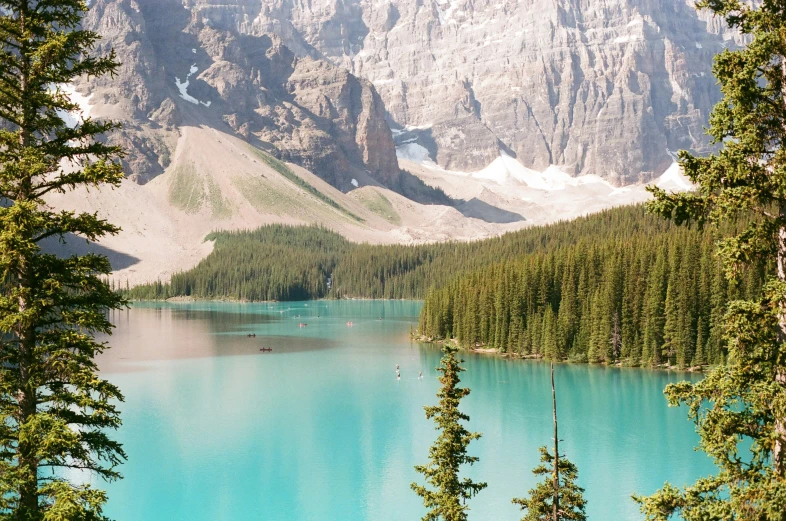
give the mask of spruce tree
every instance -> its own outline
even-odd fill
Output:
[[[87,484],[72,483],[65,478],[67,469],[75,469],[107,479],[118,478],[117,466],[126,458],[121,446],[105,433],[121,425],[116,403],[123,398],[116,387],[98,376],[95,358],[106,346],[94,340],[95,333],[108,334],[112,330],[106,314],[124,303],[104,282],[111,269],[105,256],[87,255],[62,258],[42,252],[41,241],[50,238],[62,240],[72,234],[92,242],[119,229],[92,214],[52,210],[43,199],[48,194],[81,187],[118,186],[124,174],[117,160],[120,150],[96,138],[116,128],[113,123],[81,119],[76,125],[67,126],[63,115],[79,111],[61,86],[77,78],[111,74],[117,67],[114,55],[91,57],[99,35],[81,29],[80,23],[88,8],[84,0],[0,0],[0,235],[0,520],[101,520],[105,494]]]
[[[552,362],[551,367],[551,378],[553,413],[554,439],[554,451],[553,456],[545,446],[539,448],[542,464],[533,470],[534,475],[547,477],[529,492],[529,497],[512,499],[512,503],[520,505],[525,514],[521,521],[586,521],[585,513],[586,501],[583,496],[583,489],[576,484],[578,473],[577,466],[559,454],[559,446],[556,395],[554,383],[554,366]]]
[[[423,500],[424,505],[428,510],[422,521],[466,521],[469,508],[466,502],[486,487],[487,483],[477,483],[468,478],[460,478],[461,465],[471,465],[478,461],[477,457],[467,455],[467,449],[471,441],[480,438],[482,434],[468,431],[461,422],[469,422],[469,416],[459,410],[460,399],[470,394],[470,389],[458,387],[460,380],[460,373],[465,370],[460,364],[464,361],[455,358],[456,348],[446,345],[443,350],[443,355],[440,366],[436,369],[441,373],[440,381],[442,385],[437,395],[439,399],[439,405],[424,407],[427,419],[433,419],[440,434],[429,452],[429,462],[425,465],[415,466],[416,471],[424,475],[427,487],[412,482],[411,487]]]
[[[700,447],[719,465],[719,472],[681,490],[669,484],[653,496],[639,499],[648,520],[666,520],[677,513],[687,520],[786,520],[786,179],[786,3],[781,1],[743,2],[736,0],[701,0],[696,6],[723,17],[730,27],[741,32],[749,43],[738,50],[727,50],[716,56],[714,70],[724,97],[711,114],[709,134],[720,147],[716,154],[697,158],[684,151],[680,153],[680,165],[698,189],[692,193],[670,194],[652,187],[655,199],[649,207],[681,224],[695,220],[700,226],[728,221],[741,223],[741,231],[720,241],[718,250],[730,282],[752,280],[750,274],[763,269],[775,269],[758,299],[732,301],[723,319],[727,362],[696,384],[682,383],[669,386],[665,392],[671,405],[686,404],[701,437]]]

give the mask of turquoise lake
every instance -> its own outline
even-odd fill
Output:
[[[417,322],[419,302],[357,301],[318,301],[303,303],[239,304],[228,303],[140,304],[111,315],[117,327],[110,350],[100,360],[103,375],[120,386],[127,398],[122,406],[124,425],[117,435],[130,457],[121,470],[126,479],[106,485],[110,498],[105,514],[119,521],[417,521],[425,513],[420,500],[410,489],[410,483],[421,479],[412,466],[427,462],[428,448],[436,436],[433,424],[424,417],[422,406],[436,403],[438,347],[411,342],[408,333]],[[562,451],[579,467],[579,482],[586,490],[589,520],[614,521],[642,519],[631,493],[651,494],[667,481],[681,486],[715,470],[709,458],[693,450],[699,441],[683,410],[667,408],[662,391],[667,383],[693,376],[687,374],[576,365],[558,365],[556,375]],[[469,448],[481,460],[467,474],[490,485],[471,502],[471,520],[517,521],[522,515],[510,498],[523,496],[536,482],[530,470],[538,464],[538,446],[551,444],[551,408],[548,364],[537,362],[507,361],[499,357],[464,353],[466,371],[461,381],[473,391],[461,404],[471,418],[468,428],[484,433]],[[396,380],[395,364],[401,367],[401,380]]]

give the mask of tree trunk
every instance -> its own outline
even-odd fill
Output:
[[[554,456],[553,479],[553,521],[559,521],[559,491],[560,487],[559,482],[559,476],[558,427],[557,418],[556,397],[554,381],[554,365],[552,361],[551,366],[551,383],[552,391],[553,411],[554,433]]]
[[[776,417],[774,427],[776,436],[773,448],[773,461],[776,474],[782,478],[786,478],[786,417]],[[778,279],[786,283],[786,227],[780,226],[778,233],[777,266]],[[786,305],[782,304],[779,315],[779,340],[782,346],[786,341]],[[786,393],[786,368],[776,364],[775,373],[775,379]],[[779,215],[781,219],[786,219],[786,202],[781,202],[779,206]],[[784,71],[786,77],[786,60],[783,62]]]
[[[38,403],[37,391],[31,373],[34,363],[36,340],[36,333],[35,328],[23,322],[17,333],[19,340],[19,356],[18,423],[20,427],[31,421],[37,413]],[[38,471],[39,461],[36,455],[35,441],[30,440],[24,441],[20,440],[17,445],[18,466],[22,469],[26,469],[26,473],[19,487],[19,507],[17,513],[17,519],[26,521],[39,519]],[[29,272],[30,268],[30,259],[24,258],[19,275],[18,288],[22,290],[31,288],[33,282]],[[24,297],[20,297],[18,303],[20,315],[24,313],[29,307],[28,302]]]
[[[34,443],[19,441],[18,446],[18,463],[19,467],[26,470],[26,474],[23,479],[19,489],[19,507],[17,515],[20,520],[34,520],[39,519],[38,470],[39,463],[35,453]],[[37,411],[37,398],[35,389],[25,382],[21,391],[19,407],[21,419],[20,424],[24,424],[32,420]],[[24,347],[25,352],[24,357],[29,359],[29,351]],[[29,360],[20,365],[29,365]]]
[[[773,462],[776,474],[782,478],[786,478],[786,417],[776,417],[774,426],[776,437],[773,448]],[[777,273],[780,281],[786,281],[786,230],[785,226],[780,226],[778,232],[777,255]],[[779,340],[782,346],[786,339],[786,308],[782,304],[779,315]],[[786,109],[786,57],[781,56],[782,82],[782,98]],[[775,381],[786,388],[786,368],[776,366],[775,373]],[[782,222],[786,217],[786,202],[780,201],[778,211],[778,215]]]
[[[30,374],[35,356],[36,331],[34,326],[23,323],[18,332],[20,350],[19,357],[19,416],[18,420],[20,427],[32,420],[37,413],[38,402],[37,390]],[[27,521],[40,519],[39,505],[38,480],[39,461],[36,452],[35,442],[19,441],[17,448],[18,464],[20,468],[26,469],[27,473],[19,487],[19,507],[16,514],[18,519]],[[33,144],[33,135],[30,129],[33,117],[28,91],[31,63],[27,47],[27,43],[24,39],[19,42],[22,67],[20,74],[20,98],[22,102],[22,113],[19,136],[19,143],[23,150]],[[33,284],[30,258],[24,258],[18,272],[18,287],[22,290],[30,290]],[[17,195],[17,202],[26,201],[32,197],[33,176],[23,174]],[[23,33],[30,8],[28,0],[19,3],[19,17]],[[20,296],[18,304],[20,315],[24,314],[30,305],[24,296]]]

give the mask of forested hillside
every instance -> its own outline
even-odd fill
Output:
[[[724,277],[715,250],[713,234],[681,229],[658,230],[625,222],[617,233],[583,237],[574,244],[562,246],[482,268],[429,292],[420,318],[419,331],[427,339],[454,339],[464,347],[485,346],[529,356],[631,365],[685,367],[719,363],[723,357],[721,343],[723,316],[728,300],[758,294],[763,273],[748,271],[743,284],[730,285]]]
[[[728,300],[758,294],[763,273],[748,271],[743,285],[731,286],[723,276],[715,253],[716,233],[677,227],[658,217],[647,215],[640,206],[610,210],[577,220],[521,231],[485,241],[411,246],[356,245],[321,227],[266,226],[255,231],[212,234],[209,239],[216,241],[214,252],[194,269],[173,276],[171,283],[134,287],[129,293],[132,298],[157,299],[181,296],[246,300],[297,300],[317,298],[426,298],[418,330],[423,337],[436,340],[449,338],[466,347],[485,346],[529,356],[647,366],[669,364],[683,367],[716,363],[722,359],[720,320]]]
[[[461,346],[486,346],[531,356],[634,365],[701,365],[721,361],[719,320],[729,299],[757,294],[763,274],[753,271],[747,272],[747,282],[736,287],[728,284],[715,257],[715,233],[676,227],[661,218],[647,215],[641,206],[615,209],[573,221],[525,230],[486,241],[412,246],[378,246],[353,244],[325,228],[270,226],[247,232],[217,233],[207,238],[216,241],[214,252],[194,269],[173,276],[170,284],[154,284],[131,289],[131,298],[158,299],[182,296],[247,300],[297,300],[317,298],[426,298],[418,330],[427,339],[455,338]]]
[[[457,276],[506,260],[514,260],[528,254],[559,250],[579,244],[619,243],[632,237],[667,236],[689,233],[698,238],[700,234],[679,229],[662,219],[647,215],[642,207],[626,207],[606,211],[576,220],[523,230],[496,238],[473,242],[452,242],[411,246],[397,245],[383,246],[351,243],[334,232],[318,227],[266,226],[253,231],[221,232],[208,235],[207,240],[216,240],[214,251],[194,269],[174,275],[169,284],[156,283],[133,288],[128,296],[138,299],[163,299],[180,296],[210,299],[265,300],[297,300],[317,298],[346,298],[423,299],[430,288],[443,286]]]

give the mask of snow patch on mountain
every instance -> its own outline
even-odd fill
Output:
[[[660,176],[659,176],[653,184],[658,187],[667,190],[686,191],[693,190],[695,187],[687,176],[683,173],[681,168],[677,162],[675,162]]]
[[[556,166],[552,165],[542,172],[524,167],[518,160],[503,152],[491,163],[480,171],[474,172],[467,172],[448,170],[442,168],[434,162],[426,148],[416,143],[407,143],[397,147],[397,157],[409,161],[416,163],[426,168],[457,176],[464,176],[491,181],[499,185],[514,184],[521,184],[533,189],[547,191],[555,191],[564,190],[569,187],[576,187],[593,184],[602,185],[613,191],[615,187],[597,175],[586,175],[578,177],[574,177],[562,171]]]
[[[542,172],[524,167],[519,161],[503,152],[488,166],[479,172],[471,174],[473,177],[493,180],[500,184],[506,184],[512,180],[525,184],[531,188],[548,191],[564,190],[569,187],[575,187],[588,184],[601,184],[613,189],[611,185],[598,176],[594,175],[587,175],[579,177],[574,177],[562,171],[556,166],[552,165]]]
[[[202,105],[209,108],[212,102],[203,102],[188,94],[187,90],[190,84],[190,79],[194,74],[198,72],[198,68],[195,64],[191,66],[190,70],[185,79],[182,83],[179,78],[175,76],[175,83],[181,98],[195,105]]]
[[[68,112],[61,110],[57,110],[57,114],[66,124],[70,128],[74,128],[84,120],[90,117],[92,112],[92,108],[90,101],[92,95],[86,96],[77,91],[73,85],[69,84],[62,84],[57,87],[64,93],[69,96],[71,101],[80,107],[74,112]]]
[[[428,168],[437,169],[441,169],[430,157],[428,150],[420,144],[414,143],[406,143],[396,148],[396,154],[398,158],[414,162],[422,165]]]

